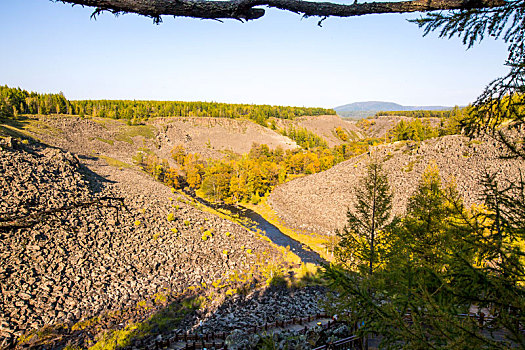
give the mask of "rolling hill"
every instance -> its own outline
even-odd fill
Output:
[[[442,106],[405,106],[393,102],[375,101],[367,101],[365,102],[356,102],[343,105],[333,108],[338,114],[344,117],[359,117],[361,118],[373,115],[380,111],[403,111],[426,110],[447,110],[452,109],[452,107]]]

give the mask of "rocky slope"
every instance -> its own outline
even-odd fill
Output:
[[[485,172],[493,173],[497,172],[500,179],[516,180],[520,170],[525,171],[525,162],[517,160],[505,160],[500,158],[503,148],[488,138],[471,141],[464,136],[454,135],[428,140],[419,144],[412,142],[398,142],[373,148],[370,154],[365,154],[337,165],[327,171],[294,180],[279,186],[273,191],[269,199],[269,203],[286,223],[300,229],[325,234],[333,234],[335,230],[343,227],[346,220],[346,212],[354,201],[354,189],[365,172],[366,166],[371,157],[384,160],[383,166],[388,176],[389,182],[394,193],[394,212],[400,215],[405,209],[407,200],[417,185],[424,171],[431,162],[436,164],[443,180],[455,180],[460,194],[464,197],[467,206],[479,202],[481,188],[479,182]]]
[[[326,140],[330,148],[331,147],[345,143],[341,139],[337,137],[335,130],[337,128],[341,128],[348,136],[349,141],[358,139],[363,137],[364,135],[363,131],[358,128],[354,122],[346,121],[335,115],[326,115],[313,117],[308,116],[304,117],[299,117],[292,120],[272,118],[271,119],[275,124],[278,129],[286,129],[292,126],[296,128],[304,128]]]
[[[280,147],[285,150],[297,148],[297,144],[288,138],[281,135],[274,131],[248,120],[221,118],[203,118],[182,117],[178,118],[156,118],[149,123],[159,129],[159,148],[157,152],[164,158],[169,157],[169,153],[174,145],[183,145],[186,150],[202,154],[204,158],[214,158],[223,157],[225,151],[241,154],[248,153],[253,143],[266,144],[272,149]]]
[[[71,153],[37,144],[21,144],[14,141],[3,141],[0,151],[0,285],[2,289],[0,304],[0,347],[7,346],[24,333],[43,326],[63,322],[71,324],[109,310],[117,310],[154,297],[156,293],[180,292],[191,286],[207,285],[219,279],[227,279],[230,273],[254,270],[259,256],[263,252],[274,261],[280,261],[281,255],[266,242],[259,239],[251,232],[236,224],[195,208],[183,197],[173,193],[166,187],[135,169],[109,166],[102,160],[84,155],[79,157]],[[207,231],[211,233],[210,237],[203,241],[202,234]],[[82,147],[74,141],[70,147]]]
[[[27,121],[26,129],[46,142],[79,154],[101,154],[131,164],[133,156],[140,150],[149,150],[154,152],[162,158],[169,159],[171,149],[176,145],[183,145],[186,150],[191,153],[198,152],[205,158],[220,158],[225,156],[226,152],[248,153],[253,143],[266,144],[273,149],[279,146],[285,150],[296,148],[296,143],[288,138],[248,120],[221,118],[188,117],[170,118],[157,118],[147,121],[145,125],[126,125],[123,121],[104,118],[97,118],[85,119],[74,116],[45,116],[37,119],[33,118]]]

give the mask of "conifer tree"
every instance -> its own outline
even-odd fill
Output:
[[[369,275],[373,275],[374,265],[378,263],[378,251],[382,248],[378,246],[378,233],[388,224],[392,206],[392,195],[386,174],[384,174],[380,163],[374,161],[367,166],[367,175],[361,179],[360,183],[356,188],[356,201],[353,210],[348,210],[347,215],[348,221],[342,232],[338,233],[340,240],[339,246],[336,250],[336,254],[339,259],[346,264],[354,264],[363,265],[366,261]]]

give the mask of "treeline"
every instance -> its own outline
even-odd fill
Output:
[[[341,162],[361,153],[368,151],[369,144],[377,141],[370,140],[341,145],[333,148],[318,147],[310,150],[284,150],[279,147],[272,151],[267,145],[253,144],[249,153],[241,156],[234,155],[227,159],[213,160],[205,160],[198,154],[187,152],[182,145],[175,146],[171,152],[171,157],[177,167],[171,167],[168,161],[160,159],[152,153],[139,152],[134,158],[134,162],[158,180],[174,188],[183,188],[187,187],[195,191],[200,190],[203,195],[214,202],[236,203],[249,201],[256,203],[277,185],[286,181],[305,174],[311,174],[326,170]]]
[[[0,86],[0,117],[15,117],[21,114],[63,114],[120,119],[127,120],[129,124],[140,124],[149,118],[162,117],[211,117],[234,118],[245,118],[250,119],[266,127],[269,117],[287,119],[303,116],[316,116],[336,113],[333,109],[281,106],[242,104],[232,104],[212,102],[153,101],[117,100],[82,100],[68,101],[61,92],[57,94],[41,94],[7,86]]]
[[[454,110],[460,110],[460,108],[456,106],[451,110],[446,110],[442,111],[438,110],[425,110],[403,111],[380,111],[376,113],[374,117],[387,116],[402,116],[414,118],[448,118],[452,116],[456,111]]]
[[[74,114],[73,108],[70,102],[64,97],[63,93],[53,94],[41,94],[34,92],[30,92],[17,88],[11,88],[7,86],[0,86],[0,117],[9,118],[16,117],[20,114],[42,114],[46,115],[53,114]]]
[[[78,101],[71,101],[78,114],[127,120],[132,124],[138,124],[149,118],[158,117],[210,117],[233,118],[245,118],[250,119],[263,126],[267,126],[267,120],[271,117],[287,119],[291,119],[302,116],[315,116],[329,114],[335,114],[335,110],[320,108],[294,107],[284,106],[257,105],[245,104],[232,104],[212,102],[155,101],[116,100],[82,100]]]

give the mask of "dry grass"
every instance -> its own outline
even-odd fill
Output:
[[[132,167],[130,164],[126,163],[114,158],[102,155],[100,155],[97,157],[104,159],[108,165],[116,167],[120,169],[126,168],[130,168]]]

